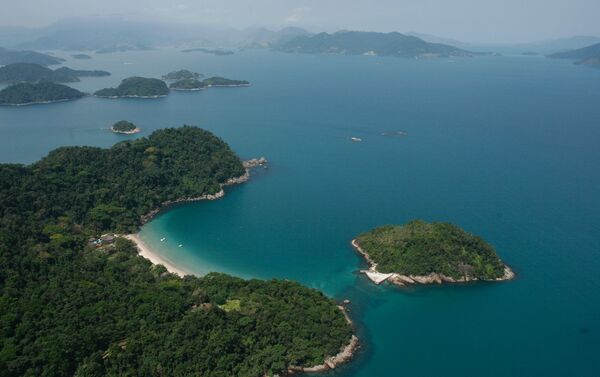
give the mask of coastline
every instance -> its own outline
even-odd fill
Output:
[[[340,352],[334,356],[329,357],[325,359],[323,364],[308,367],[294,366],[292,365],[288,367],[288,373],[292,374],[297,373],[314,373],[325,372],[334,369],[343,364],[351,360],[360,346],[359,339],[356,335],[352,334],[349,342],[340,348]],[[342,312],[348,324],[353,325],[353,323],[348,315],[345,307],[341,305],[337,305],[338,309]]]
[[[43,101],[39,101],[24,103],[20,103],[16,104],[12,103],[8,103],[0,104],[0,106],[12,106],[16,107],[23,106],[27,106],[41,104],[48,104],[64,102],[73,101],[84,97],[78,97],[76,98],[63,99],[57,100]]]
[[[377,264],[371,259],[370,255],[363,250],[358,243],[357,239],[352,239],[351,244],[356,251],[363,256],[369,266],[369,270],[359,270],[364,274],[374,283],[378,285],[386,281],[397,286],[402,286],[418,284],[431,284],[454,283],[464,283],[476,281],[504,281],[514,279],[516,275],[509,266],[504,265],[504,276],[494,279],[481,279],[468,277],[464,277],[457,279],[438,273],[431,273],[427,275],[404,275],[397,273],[382,273],[377,270]]]
[[[110,99],[129,98],[150,99],[155,99],[165,97],[169,94],[164,94],[162,95],[143,96],[135,95],[131,95],[111,96],[105,96],[95,95],[93,96],[97,98]]]
[[[155,265],[162,265],[171,273],[173,273],[181,277],[192,274],[180,268],[166,259],[145,243],[138,234],[128,234],[123,237],[133,242],[136,246],[138,250],[138,254],[148,260]]]
[[[118,134],[129,135],[135,134],[141,132],[141,129],[136,127],[134,130],[128,131],[119,131],[112,128],[111,129],[110,128],[111,132]]]
[[[222,198],[225,194],[224,187],[246,182],[250,177],[250,169],[260,166],[266,166],[267,161],[263,156],[259,159],[254,159],[243,161],[243,166],[245,170],[244,174],[238,177],[231,178],[220,184],[220,191],[213,194],[205,194],[199,197],[185,198],[164,202],[158,207],[146,214],[141,216],[141,225],[145,224],[151,220],[162,211],[167,209],[171,206],[180,203],[204,200],[216,200]],[[168,271],[176,274],[182,277],[191,274],[179,267],[169,261],[147,245],[141,238],[138,233],[125,235],[124,237],[135,243],[138,249],[138,254],[143,257],[149,260],[154,264],[161,264],[165,266]]]

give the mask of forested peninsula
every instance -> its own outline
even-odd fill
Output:
[[[104,237],[114,242],[99,245],[91,241],[103,234],[121,234],[137,231],[143,215],[166,202],[218,193],[223,184],[246,173],[242,162],[224,142],[210,133],[193,127],[158,130],[148,137],[119,143],[108,149],[92,147],[66,147],[57,149],[32,165],[0,164],[0,332],[0,376],[192,376],[269,376],[329,362],[334,355],[356,342],[346,318],[333,301],[319,292],[288,281],[244,280],[216,273],[201,277],[180,278],[138,256],[135,246],[123,237]]]
[[[473,235],[450,223],[429,223],[419,220],[415,220],[403,225],[391,225],[383,226],[362,234],[352,241],[352,245],[366,260],[370,266],[369,270],[361,271],[377,284],[387,281],[397,285],[464,282],[480,280],[489,281],[509,280],[515,277],[513,271],[501,261],[492,246],[479,237]]]
[[[0,105],[4,105],[17,106],[67,101],[84,97],[86,94],[68,86],[49,82],[42,82],[38,83],[20,83],[5,88],[0,91]]]

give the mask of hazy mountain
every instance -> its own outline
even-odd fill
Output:
[[[405,35],[397,32],[387,33],[348,31],[342,31],[331,34],[321,33],[310,36],[300,36],[278,46],[277,49],[286,52],[313,53],[335,53],[351,55],[372,55],[406,57],[438,57],[461,56],[470,56],[474,53],[452,46],[439,43],[429,43],[418,37]]]
[[[458,47],[465,48],[469,45],[468,44],[458,40],[449,38],[440,37],[435,35],[427,34],[416,32],[411,31],[405,34],[407,35],[417,37],[427,42],[432,43],[440,43]]]
[[[580,60],[592,58],[596,57],[600,57],[600,43],[596,43],[596,44],[582,48],[569,51],[561,52],[556,53],[548,55],[548,57],[555,58],[572,59],[576,59]]]
[[[121,17],[82,17],[64,19],[45,27],[35,29],[21,28],[0,28],[0,39],[5,45],[20,49],[85,51],[110,52],[133,50],[143,50],[167,46],[190,47],[236,47],[257,47],[266,48],[301,35],[309,35],[306,30],[299,28],[285,28],[278,31],[261,28],[238,29],[198,24],[174,24],[146,21],[131,20]]]
[[[0,65],[7,65],[15,63],[33,63],[45,66],[60,64],[65,60],[52,56],[32,51],[28,51],[12,50],[0,47]]]

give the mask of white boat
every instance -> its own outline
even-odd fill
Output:
[[[160,239],[160,242],[163,242],[167,239],[163,237],[163,238]]]
[[[363,140],[361,138],[355,137],[351,137],[351,140],[354,142],[362,142]]]
[[[178,247],[180,248],[184,245],[181,244],[179,244]]]

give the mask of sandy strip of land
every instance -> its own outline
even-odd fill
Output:
[[[139,255],[147,259],[157,266],[159,264],[164,266],[169,272],[176,274],[182,277],[186,275],[192,275],[192,274],[174,265],[174,264],[158,254],[158,253],[147,245],[141,238],[138,234],[129,234],[124,237],[134,242],[137,246]]]

